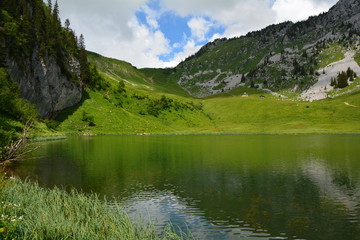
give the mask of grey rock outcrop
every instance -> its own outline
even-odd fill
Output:
[[[46,118],[52,118],[60,111],[74,105],[80,101],[82,97],[82,88],[79,80],[80,76],[80,65],[77,59],[68,56],[64,64],[67,74],[64,74],[56,60],[53,56],[40,57],[36,48],[33,52],[31,59],[25,59],[20,62],[10,57],[7,56],[6,63],[9,74],[11,78],[18,82],[20,90],[20,95],[31,103],[36,105],[37,110],[41,117]]]

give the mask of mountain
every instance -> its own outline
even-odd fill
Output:
[[[70,28],[70,23],[68,20],[65,28],[62,27],[59,17],[59,9],[56,1],[53,6],[49,0],[49,6],[46,6],[42,0],[2,0],[0,4],[0,67],[6,70],[9,75],[18,85],[21,97],[27,99],[30,103],[35,104],[38,112],[44,118],[50,118],[57,114],[58,112],[79,102],[82,97],[82,78],[84,68],[81,61],[81,42]]]
[[[331,63],[344,59],[347,52],[353,60],[354,54],[359,53],[360,31],[360,0],[341,0],[327,12],[297,23],[287,22],[269,26],[262,30],[249,33],[245,36],[229,39],[218,39],[205,45],[195,54],[179,64],[168,77],[177,82],[180,86],[192,96],[203,97],[232,90],[241,86],[263,89],[267,91],[287,91],[296,93],[300,95],[317,83],[320,76],[325,72],[324,68]],[[331,89],[330,82],[333,75],[325,77],[323,88]],[[356,69],[356,73],[360,74],[360,69]],[[341,71],[346,71],[346,69],[337,69]]]
[[[105,57],[93,52],[88,52],[88,56],[89,62],[93,64],[104,74],[111,79],[124,80],[126,84],[131,85],[144,90],[151,90],[166,93],[175,94],[181,96],[189,96],[176,82],[171,80],[170,76],[174,69],[154,69],[150,68],[138,69],[129,63],[119,60]]]

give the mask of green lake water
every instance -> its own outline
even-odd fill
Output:
[[[32,154],[33,158],[15,166],[12,170],[16,175],[37,180],[42,186],[49,187],[57,186],[74,187],[85,192],[95,192],[110,199],[114,197],[116,204],[120,204],[130,216],[135,218],[141,215],[144,219],[150,219],[159,231],[169,222],[185,231],[190,230],[197,239],[310,239],[323,240],[342,239],[360,239],[360,135],[225,135],[223,136],[115,136],[73,137],[63,140],[43,143],[42,147]]]

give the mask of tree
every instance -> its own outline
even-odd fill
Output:
[[[346,80],[348,80],[346,72],[342,71],[344,72],[342,72],[338,74],[337,85],[338,88],[344,88],[348,86],[348,81]]]
[[[48,7],[51,12],[52,10],[52,1],[50,0],[48,0],[47,7]]]
[[[241,80],[242,83],[245,83],[246,79],[245,74],[243,74]]]
[[[85,46],[85,40],[83,34],[81,34],[78,40],[78,46],[79,50],[87,48]]]
[[[348,78],[349,78],[353,77],[354,73],[354,72],[350,67],[348,68],[346,73]]]
[[[68,19],[66,19],[64,25],[65,25],[65,29],[69,31],[70,29],[70,20]]]
[[[336,80],[335,78],[331,78],[330,86],[335,87],[337,85]]]
[[[353,74],[352,74],[349,79],[350,82],[353,82],[354,80]]]
[[[250,88],[254,88],[255,86],[254,81],[252,79],[250,83]]]
[[[55,3],[53,11],[54,17],[56,20],[59,20],[59,10],[58,1],[56,0]]]
[[[87,53],[86,53],[84,36],[81,34],[79,38],[79,42],[78,47],[79,48],[78,53],[78,57],[80,65],[80,77],[82,82],[85,83],[89,83],[90,79],[90,70],[87,58]]]

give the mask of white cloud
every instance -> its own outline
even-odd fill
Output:
[[[243,35],[250,31],[258,30],[271,24],[286,20],[297,21],[327,10],[338,0],[228,0],[224,1],[214,0],[158,0],[161,7],[160,11],[152,9],[146,4],[151,0],[105,0],[101,1],[95,0],[59,0],[61,19],[69,18],[71,22],[71,28],[75,29],[78,35],[84,34],[87,48],[103,55],[127,61],[138,67],[154,67],[173,66],[188,56],[196,52],[201,47],[196,44],[206,39],[206,36],[214,23],[222,25],[226,31],[222,34],[214,34],[211,40],[222,37],[231,37]],[[165,11],[185,17],[192,17],[188,22],[192,35],[179,39],[179,43],[171,46],[168,39],[161,31],[158,20]],[[174,50],[178,51],[183,46],[182,52],[175,54],[171,61],[165,63],[159,59],[159,55],[171,55]],[[146,14],[146,25],[139,23],[136,18],[135,13],[139,10]]]
[[[181,16],[187,16],[191,15],[200,16],[206,16],[225,27],[224,37],[230,37],[239,36],[248,32],[251,31],[260,29],[274,22],[276,18],[275,12],[269,8],[270,0],[228,0],[224,1],[214,0],[184,0],[180,1],[176,0],[160,0],[164,7],[175,12]]]
[[[158,29],[160,27],[157,20],[161,14],[161,11],[156,11],[152,9],[146,5],[144,5],[141,7],[141,11],[142,11],[146,14],[146,18],[147,24],[154,29]]]
[[[164,64],[158,57],[160,55],[170,53],[171,49],[169,42],[159,28],[157,20],[157,13],[145,6],[147,0],[132,0],[126,1],[108,0],[104,1],[90,0],[63,0],[59,3],[61,18],[64,20],[69,17],[71,24],[71,28],[75,29],[78,35],[84,34],[86,46],[88,50],[97,52],[103,55],[127,61],[138,67],[158,67]],[[138,9],[143,9],[147,17],[147,22],[150,26],[141,25],[136,19],[135,14]]]
[[[197,46],[194,40],[189,40],[185,45],[183,51],[176,54],[175,55],[170,61],[163,64],[163,67],[174,67],[179,63],[184,60],[188,57],[196,53],[202,47],[198,45]]]
[[[276,22],[281,22],[290,20],[291,21],[297,21],[304,20],[311,16],[317,15],[322,12],[328,11],[331,6],[337,1],[333,0],[325,1],[305,0],[277,0],[274,4],[272,8],[276,13]]]
[[[209,31],[212,26],[214,26],[215,25],[211,22],[201,17],[194,17],[189,20],[187,24],[191,30],[192,36],[194,38],[198,41],[201,42],[205,40],[206,40],[206,35]]]

